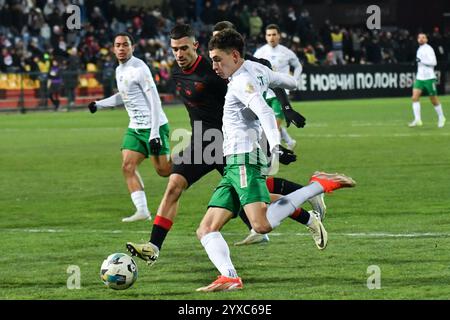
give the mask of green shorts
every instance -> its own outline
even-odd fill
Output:
[[[227,157],[227,161],[223,177],[213,194],[207,207],[217,207],[224,208],[232,212],[236,217],[241,207],[251,203],[260,202],[270,203],[270,195],[266,185],[266,177],[265,173],[267,168],[267,160],[265,156],[262,152],[254,152],[234,155]]]
[[[277,119],[284,120],[285,118],[280,101],[275,97],[267,99],[266,100],[267,104],[272,108],[274,112]]]
[[[422,90],[423,93],[427,93],[430,96],[437,96],[436,79],[420,80],[418,80],[416,79],[413,86],[414,89],[418,89]]]
[[[151,132],[151,129],[136,129],[128,128],[124,135],[121,150],[125,149],[135,151],[143,154],[147,158],[151,156],[165,155],[170,154],[169,134],[170,128],[168,123],[160,126],[159,131],[162,144],[162,147],[160,151],[157,155],[153,154],[150,150],[149,140]]]

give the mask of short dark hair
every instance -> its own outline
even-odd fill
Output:
[[[131,43],[131,45],[134,45],[135,43],[133,36],[130,33],[126,32],[122,32],[115,34],[113,41],[114,44],[116,38],[120,36],[124,36],[128,37]]]
[[[272,29],[276,29],[279,35],[280,33],[281,35],[281,30],[279,26],[276,24],[271,24],[267,25],[265,29],[266,31]]]
[[[208,48],[210,51],[216,49],[223,50],[228,52],[232,50],[236,50],[240,53],[241,57],[244,57],[244,50],[245,44],[242,35],[235,30],[227,28],[221,31],[211,38],[208,45]]]
[[[213,32],[225,30],[223,29],[232,29],[236,30],[236,28],[234,24],[232,22],[228,21],[221,21],[217,23],[216,23],[213,28]]]
[[[195,38],[195,33],[191,26],[187,24],[179,24],[172,28],[172,30],[170,32],[170,38],[176,40],[180,39],[184,37],[189,37]]]

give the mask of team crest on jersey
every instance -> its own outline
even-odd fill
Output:
[[[255,91],[255,89],[251,83],[248,83],[246,86],[245,92],[250,93],[256,92]]]
[[[201,82],[194,82],[195,90],[199,92],[204,90],[205,89],[205,85]]]

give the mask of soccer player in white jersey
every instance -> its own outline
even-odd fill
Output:
[[[328,192],[344,187],[354,187],[355,181],[343,175],[317,172],[312,176],[309,185],[278,199],[268,207],[270,197],[265,181],[265,169],[267,162],[259,142],[263,130],[269,143],[271,154],[276,154],[281,141],[274,113],[263,98],[264,94],[271,86],[292,89],[298,84],[292,76],[274,72],[261,64],[243,59],[244,53],[244,40],[239,33],[231,29],[224,29],[211,38],[208,48],[214,71],[222,78],[229,79],[228,89],[225,98],[223,121],[223,150],[226,157],[226,165],[223,178],[214,192],[208,205],[208,209],[197,230],[197,236],[212,262],[221,274],[213,283],[196,290],[205,292],[234,290],[243,288],[242,280],[238,276],[231,260],[229,247],[219,231],[233,216],[242,205],[255,231],[263,234],[271,231],[308,199],[321,193]],[[315,226],[316,245],[322,249],[326,247],[327,235],[319,219],[311,214],[309,224]],[[248,108],[258,117],[252,119],[241,116],[244,108]]]
[[[266,44],[255,51],[254,56],[257,58],[262,58],[267,60],[271,63],[273,71],[280,72],[286,74],[290,74],[290,67],[294,68],[293,76],[297,81],[299,85],[300,76],[302,71],[302,66],[298,58],[294,52],[286,47],[280,44],[281,36],[280,28],[275,24],[269,24],[266,28],[265,32]],[[277,119],[277,123],[280,130],[282,140],[286,142],[286,144],[291,150],[295,147],[296,141],[289,136],[286,128],[282,126],[282,122],[284,119],[284,115],[282,111],[280,102],[276,97],[273,91],[269,90],[266,96],[267,101],[274,111]]]
[[[443,110],[437,96],[436,79],[434,68],[437,64],[437,61],[435,53],[432,47],[428,43],[427,35],[419,32],[417,40],[420,45],[416,55],[416,60],[418,64],[418,69],[413,87],[412,104],[414,119],[408,126],[413,127],[422,126],[420,97],[424,91],[429,95],[430,100],[433,105],[438,116],[438,127],[440,128],[444,127],[446,120],[444,116]]]
[[[119,92],[108,98],[90,103],[89,108],[92,114],[99,109],[121,105],[125,106],[130,119],[129,125],[123,139],[122,148],[122,171],[125,178],[132,201],[136,208],[136,212],[131,216],[122,219],[123,222],[152,219],[147,205],[147,201],[142,180],[137,170],[142,161],[150,156],[156,171],[160,176],[168,176],[171,172],[170,148],[169,143],[169,127],[167,118],[162,108],[158,92],[149,67],[141,60],[133,56],[133,48],[134,42],[132,36],[126,33],[119,33],[114,38],[114,53],[119,63],[116,69],[116,79]]]

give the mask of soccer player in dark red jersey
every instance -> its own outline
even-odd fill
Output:
[[[195,39],[194,32],[189,25],[176,25],[171,32],[171,48],[175,57],[176,61],[172,70],[172,75],[182,100],[185,105],[189,115],[192,129],[192,138],[189,146],[179,154],[173,157],[173,170],[153,224],[149,243],[139,244],[128,242],[127,247],[131,254],[145,260],[151,265],[156,261],[167,234],[171,228],[177,213],[178,201],[183,191],[210,172],[216,170],[223,176],[225,164],[222,148],[223,137],[221,132],[224,100],[227,89],[227,82],[219,77],[213,70],[210,60],[197,54],[198,43]],[[286,194],[303,187],[287,180],[276,178],[270,178],[267,183],[270,192],[277,194]],[[303,209],[298,209],[292,218],[304,224],[308,222],[310,213]],[[286,164],[296,159],[294,155],[285,149],[285,154],[280,155],[280,163],[284,157]],[[205,159],[205,152],[211,150],[210,159]],[[207,136],[214,137],[213,141],[204,139]],[[245,222],[249,224],[247,219],[243,218]],[[214,162],[208,160],[219,160]]]

